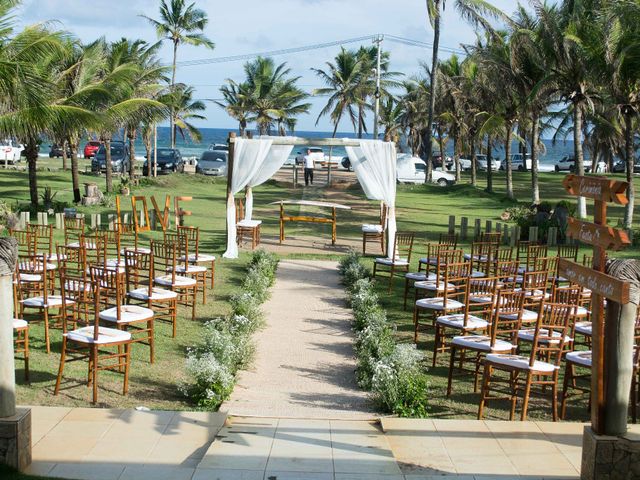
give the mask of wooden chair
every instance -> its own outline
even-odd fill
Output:
[[[422,271],[423,264],[429,271],[429,266],[435,266],[438,252],[442,250],[456,250],[458,242],[458,234],[440,234],[438,243],[426,243],[426,257],[420,258],[418,264],[418,272]]]
[[[381,201],[380,208],[380,220],[379,224],[363,224],[361,228],[362,234],[363,255],[366,255],[366,247],[367,243],[372,241],[380,242],[382,255],[385,253],[385,239],[388,207]]]
[[[190,255],[188,238],[179,233],[169,232],[164,232],[164,242],[176,243],[178,256],[176,268],[176,273],[188,277],[194,278],[197,283],[197,292],[202,292],[202,302],[206,305],[207,267],[191,263],[186,260]]]
[[[532,392],[532,388],[538,386],[542,388],[541,394],[547,394],[550,389],[552,401],[552,419],[557,422],[558,416],[557,402],[558,398],[557,385],[560,365],[564,351],[564,345],[568,330],[571,306],[563,304],[550,304],[547,309],[540,309],[533,339],[531,343],[531,351],[528,356],[513,354],[486,354],[484,362],[484,371],[478,415],[479,420],[483,419],[485,405],[490,400],[502,398],[511,400],[510,420],[514,419],[517,400],[521,391],[523,400],[521,420],[526,421],[530,396]],[[489,395],[495,370],[505,372],[508,376],[506,383],[510,389],[507,397],[494,397]]]
[[[529,244],[527,247],[525,263],[522,267],[522,271],[528,271],[537,270],[536,265],[538,258],[546,258],[548,253],[548,246],[546,245]]]
[[[127,299],[127,303],[143,305],[150,309],[154,312],[156,320],[168,320],[172,326],[172,337],[175,338],[177,333],[177,304],[178,294],[173,291],[154,286],[153,280],[155,276],[153,253],[148,253],[125,250],[125,263]]]
[[[557,257],[569,260],[576,262],[578,256],[579,246],[576,244],[573,245],[569,244],[563,245],[558,245],[557,250]]]
[[[446,284],[444,281],[445,272],[447,264],[459,263],[464,262],[463,257],[464,252],[459,248],[454,250],[439,250],[436,258],[435,269],[435,273],[428,273],[428,270],[424,272],[426,280],[414,280],[412,286],[414,290],[414,304],[420,298],[432,296],[437,296],[444,289]],[[422,272],[418,272],[420,275]]]
[[[133,250],[137,252],[150,253],[151,249],[141,245],[138,233],[132,224],[118,223],[116,229],[119,235],[119,242],[122,256],[125,249]]]
[[[29,324],[25,320],[18,318],[19,306],[17,292],[17,273],[15,273],[13,282],[13,306],[14,316],[12,323],[14,335],[14,354],[16,359],[19,359],[18,355],[22,354],[22,359],[24,362],[24,374],[25,382],[29,383]]]
[[[131,336],[130,344],[141,343],[149,347],[149,353],[150,363],[154,363],[155,351],[154,328],[154,311],[146,307],[125,304],[126,289],[125,282],[125,273],[110,267],[100,266],[90,266],[92,283],[100,282],[101,288],[101,294],[99,318],[102,322],[116,329],[129,332]]]
[[[33,237],[34,249],[34,254],[45,254],[48,262],[55,262],[57,259],[55,252],[53,250],[53,225],[44,225],[28,224],[28,230]]]
[[[195,320],[196,314],[196,309],[197,283],[195,279],[186,276],[178,275],[177,270],[178,247],[175,243],[151,241],[151,250],[153,254],[155,276],[153,282],[155,286],[168,289],[178,294],[178,304],[191,308],[191,314],[192,320]]]
[[[488,335],[470,335],[466,332],[452,339],[447,391],[447,397],[452,393],[452,383],[456,361],[459,361],[459,372],[468,373],[474,375],[474,392],[477,392],[478,377],[484,355],[488,353],[515,354],[517,346],[517,333],[520,329],[525,296],[523,291],[518,291],[502,289],[497,289],[495,307],[491,312]],[[468,353],[475,354],[471,359],[474,363],[473,370],[464,369],[464,362],[468,360]],[[455,357],[459,351],[460,358]]]
[[[199,242],[200,238],[199,233],[199,227],[187,226],[178,226],[178,233],[186,238],[189,252],[188,262],[192,264],[206,263],[210,264],[209,270],[210,276],[210,286],[212,290],[214,289],[215,279],[215,268],[216,256],[200,252],[200,246]],[[184,261],[181,257],[178,261]]]
[[[80,229],[84,234],[85,225],[85,221],[84,217],[70,216],[64,216],[63,220],[63,224],[65,231],[67,228],[76,229]]]
[[[75,329],[69,329],[66,320],[63,324],[63,338],[59,369],[55,387],[54,396],[59,393],[65,365],[71,362],[88,360],[88,386],[92,386],[92,403],[96,404],[98,400],[98,372],[104,369],[124,373],[123,395],[127,395],[129,378],[131,335],[128,331],[100,326],[100,309],[102,302],[103,281],[98,272],[109,272],[114,275],[118,273],[103,268],[91,272],[99,276],[92,278],[91,289],[80,293],[84,298],[84,304],[93,304],[93,308],[83,308],[78,310],[76,320],[86,325]]]
[[[252,250],[259,246],[261,234],[261,225],[262,221],[258,220],[249,220],[245,219],[245,214],[244,205],[241,199],[236,199],[236,232],[238,245],[242,244],[244,240],[244,235],[246,234],[251,238]]]
[[[72,306],[74,302],[63,295],[52,295],[54,285],[50,285],[49,276],[46,271],[47,265],[45,261],[46,255],[35,255],[29,260],[19,262],[17,281],[18,296],[20,305],[20,318],[24,318],[25,310],[29,312],[35,309],[35,313],[28,313],[36,318],[28,318],[28,322],[42,321],[44,325],[46,351],[50,354],[50,336],[49,332],[51,321],[63,321],[66,317],[68,308]],[[59,312],[52,314],[52,310]]]
[[[435,323],[435,333],[433,365],[435,368],[438,351],[444,352],[448,347],[445,342],[447,330],[453,330],[460,334],[466,334],[472,332],[485,332],[489,324],[489,320],[496,303],[496,299],[498,288],[498,277],[487,277],[480,279],[468,279],[465,283],[466,289],[463,299],[464,307],[462,313],[447,314],[437,317]]]
[[[393,278],[396,272],[403,272],[407,273],[409,270],[412,250],[415,235],[412,233],[397,233],[394,241],[393,258],[389,258],[379,257],[374,260],[373,276],[374,278],[382,272],[389,272],[389,284],[388,291],[391,292],[393,287]]]
[[[496,258],[497,244],[490,242],[473,242],[472,245],[471,253],[464,255],[465,260],[470,261],[472,270],[484,273],[485,275],[489,275],[491,270],[491,266],[494,258]]]
[[[427,328],[435,328],[436,322],[436,318],[441,316],[459,312],[465,309],[465,303],[466,285],[469,280],[470,266],[469,262],[461,262],[457,263],[448,263],[444,268],[444,272],[442,289],[437,291],[437,296],[429,298],[424,298],[420,299],[415,302],[413,319],[414,325],[414,343],[418,342],[418,333],[422,326],[420,320],[420,312],[425,311],[431,313],[432,321],[429,325],[423,325]]]
[[[497,245],[501,244],[502,238],[502,233],[500,232],[481,232],[479,237],[478,237],[477,241],[482,242],[486,242],[493,243]]]
[[[18,244],[18,257],[21,259],[27,259],[36,253],[36,245],[35,238],[29,230],[20,230],[12,229],[9,234],[14,237]]]
[[[526,257],[529,246],[536,245],[535,242],[520,240],[518,240],[515,247],[516,255],[516,260],[521,263],[526,262]]]

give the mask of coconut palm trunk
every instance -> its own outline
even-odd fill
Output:
[[[130,153],[129,172],[128,171],[129,178],[133,180],[135,176],[135,142],[137,133],[135,129],[130,129],[128,135],[129,149]]]
[[[68,142],[71,147],[71,166],[72,186],[74,201],[74,203],[81,203],[81,194],[79,186],[79,172],[78,149],[78,142],[69,138]]]
[[[461,180],[460,156],[459,148],[460,142],[457,133],[453,139],[454,156],[455,174],[455,178],[458,184]]]
[[[152,171],[153,169],[151,153],[152,153],[152,144],[153,128],[144,126],[146,127],[143,130],[143,142],[145,146],[146,153],[147,167],[147,177],[151,178],[153,173]]]
[[[624,226],[627,230],[631,230],[632,226],[633,218],[635,196],[633,171],[634,169],[634,164],[633,125],[632,115],[628,114],[624,114],[625,126],[625,145],[626,167],[626,179],[629,184],[627,191],[628,203],[625,208],[624,222]]]
[[[475,187],[477,184],[477,159],[476,154],[475,137],[472,133],[470,141],[471,155],[471,185]]]
[[[25,146],[25,152],[28,168],[28,173],[29,189],[31,206],[34,208],[38,208],[38,197],[37,174],[36,167],[37,169],[37,162],[39,150],[37,140],[33,138],[29,138]]]
[[[68,161],[67,148],[68,144],[66,140],[62,142],[62,166],[64,172],[68,169]]]
[[[432,152],[432,145],[431,138],[432,126],[434,121],[435,103],[435,94],[437,87],[437,73],[440,33],[440,15],[441,1],[437,0],[435,7],[437,13],[433,19],[433,25],[434,33],[432,53],[432,61],[430,75],[430,90],[428,110],[428,121],[426,130],[425,147],[425,152],[427,164],[427,174],[425,179],[425,183],[431,182],[432,178],[432,170],[429,166],[431,162]]]
[[[584,163],[582,139],[583,117],[582,105],[578,102],[575,102],[573,111],[574,123],[573,136],[574,134],[574,146],[575,170],[576,174],[582,176],[584,175]],[[586,218],[586,201],[584,197],[577,197],[577,214],[578,218]]]
[[[173,51],[172,70],[171,89],[172,93],[175,89],[176,69],[177,57],[178,41],[174,39],[173,44]],[[175,108],[172,104],[170,112],[170,126],[171,144],[171,148],[175,148],[176,141],[175,132]]]
[[[533,115],[533,120],[531,144],[531,158],[532,162],[531,169],[532,201],[532,203],[536,205],[540,203],[539,185],[538,164],[538,152],[539,130],[539,120],[537,115]]]
[[[487,181],[486,192],[493,193],[493,173],[492,168],[489,167],[492,165],[492,139],[491,135],[487,135],[487,166],[488,164],[487,173]]]
[[[111,158],[111,137],[107,137],[103,139],[105,148],[105,165],[106,193],[113,193],[113,178]]]
[[[506,124],[505,145],[504,143],[506,166],[506,190],[507,196],[510,200],[514,200],[513,181],[513,176],[511,155],[511,151],[512,131],[513,125],[512,121],[508,121]]]

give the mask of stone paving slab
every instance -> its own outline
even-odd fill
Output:
[[[375,417],[366,393],[357,386],[355,379],[356,364],[353,349],[353,339],[350,322],[351,312],[346,306],[343,287],[340,285],[336,261],[285,260],[280,262],[271,298],[264,306],[267,326],[256,334],[257,349],[254,364],[248,371],[243,371],[229,400],[220,409],[236,416],[282,417],[336,419],[370,419]]]

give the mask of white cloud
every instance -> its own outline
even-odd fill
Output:
[[[217,44],[214,51],[184,46],[179,50],[179,60],[186,60],[243,54],[323,43],[381,33],[391,34],[431,43],[432,33],[427,21],[424,0],[271,0],[247,0],[232,2],[217,0],[196,0],[198,6],[208,13],[210,22],[205,33]],[[142,38],[151,42],[156,40],[154,29],[139,14],[157,17],[159,0],[26,0],[20,12],[24,22],[31,23],[54,19],[59,20],[65,29],[73,32],[87,42],[104,35],[112,41],[121,37]],[[180,68],[177,79],[196,85],[200,98],[217,98],[219,85],[227,78],[242,79],[242,61]],[[310,68],[322,66],[334,57],[340,47],[332,47],[302,53],[274,57],[279,62],[287,61],[294,75],[302,75],[301,84],[309,90],[320,85]],[[431,51],[385,41],[384,48],[391,51],[392,69],[411,75],[418,71],[420,61],[430,61]],[[442,46],[457,47],[462,43],[474,42],[473,29],[458,17],[450,1],[443,19]],[[213,105],[207,111],[208,120],[202,126],[236,127],[221,109]],[[323,103],[322,99],[314,99],[311,115],[299,119],[299,130],[315,129],[315,121]],[[512,0],[494,0],[495,5],[508,11],[514,8]],[[168,63],[172,55],[167,44],[161,52]],[[329,131],[329,123],[323,118],[317,127]],[[349,125],[342,125],[340,130],[349,130]]]

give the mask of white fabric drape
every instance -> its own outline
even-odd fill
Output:
[[[227,249],[222,257],[229,258],[238,258],[238,249],[236,239],[236,216],[234,195],[246,187],[247,193],[245,204],[245,219],[250,220],[252,215],[253,199],[251,188],[260,185],[273,176],[282,166],[291,152],[293,145],[282,146],[278,145],[274,146],[272,139],[266,138],[252,139],[236,138],[234,145],[233,168],[231,182],[231,194],[227,200]]]
[[[346,147],[347,154],[361,186],[369,199],[382,201],[388,206],[387,233],[388,231],[387,254],[388,258],[392,258],[394,246],[396,230],[395,202],[396,194],[396,184],[397,154],[394,142],[384,142],[380,140],[360,140],[360,147]]]

